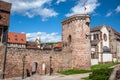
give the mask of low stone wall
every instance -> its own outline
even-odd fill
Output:
[[[71,67],[72,62],[71,59],[72,61],[71,57],[72,59],[72,54],[67,52],[67,51],[56,52],[54,51],[44,51],[40,50],[26,49],[9,48],[8,47],[7,51],[7,55],[5,69],[5,76],[6,78],[17,77],[24,76],[24,77],[28,75],[28,74],[31,75],[33,71],[35,71],[39,74],[49,74],[51,69],[52,74],[53,73],[61,70],[67,70],[73,68]]]
[[[3,54],[4,50],[4,46],[2,44],[0,47],[0,71],[2,71],[3,60],[4,56]]]
[[[118,79],[116,78],[120,78],[119,76],[120,76],[120,75],[117,75],[118,73],[116,72],[120,71],[120,64],[116,66],[115,66],[112,73],[111,74],[110,78],[108,79],[111,80],[120,80]]]

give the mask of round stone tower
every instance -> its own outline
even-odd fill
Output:
[[[78,15],[74,15],[62,21],[62,36],[63,46],[63,50],[69,52],[67,53],[72,53],[72,68],[75,69],[90,69],[91,65],[91,55],[90,57],[91,52],[90,47],[91,49],[90,42],[90,38],[89,40],[90,34],[90,29],[89,25],[90,21],[90,16],[86,14],[76,14]]]

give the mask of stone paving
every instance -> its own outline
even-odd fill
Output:
[[[37,74],[30,77],[23,79],[26,80],[82,80],[82,78],[87,77],[88,77],[90,73],[84,73],[86,74],[82,74],[68,75],[60,75],[62,74],[54,75],[50,75],[52,76],[47,75],[43,76],[42,74],[42,76]]]
[[[36,74],[30,77],[26,77],[25,79],[21,79],[21,77],[15,78],[3,79],[6,80],[82,80],[82,78],[88,77],[90,73],[83,73],[85,74],[81,74],[67,75],[57,74],[53,75],[49,76],[51,75],[40,75]],[[4,80],[2,79],[0,79],[0,80]]]

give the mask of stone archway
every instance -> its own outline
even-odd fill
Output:
[[[36,73],[37,71],[38,63],[36,62],[34,62],[32,66],[32,75]]]
[[[46,72],[46,65],[44,61],[42,64],[42,74],[44,74],[45,76]]]

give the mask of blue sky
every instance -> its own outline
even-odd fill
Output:
[[[62,28],[61,21],[70,16],[76,14],[81,14],[85,13],[83,5],[84,4],[84,0],[2,0],[5,1],[12,3],[12,6],[10,20],[10,24],[9,31],[22,33],[20,32],[22,32],[26,33],[27,37],[27,40],[32,41],[33,41],[38,37],[40,37],[41,41],[44,42],[54,42],[61,41],[61,36]],[[119,32],[120,32],[120,0],[86,0],[86,13],[89,13],[91,17],[91,21],[90,26],[92,27],[101,25],[105,24],[112,27]]]

